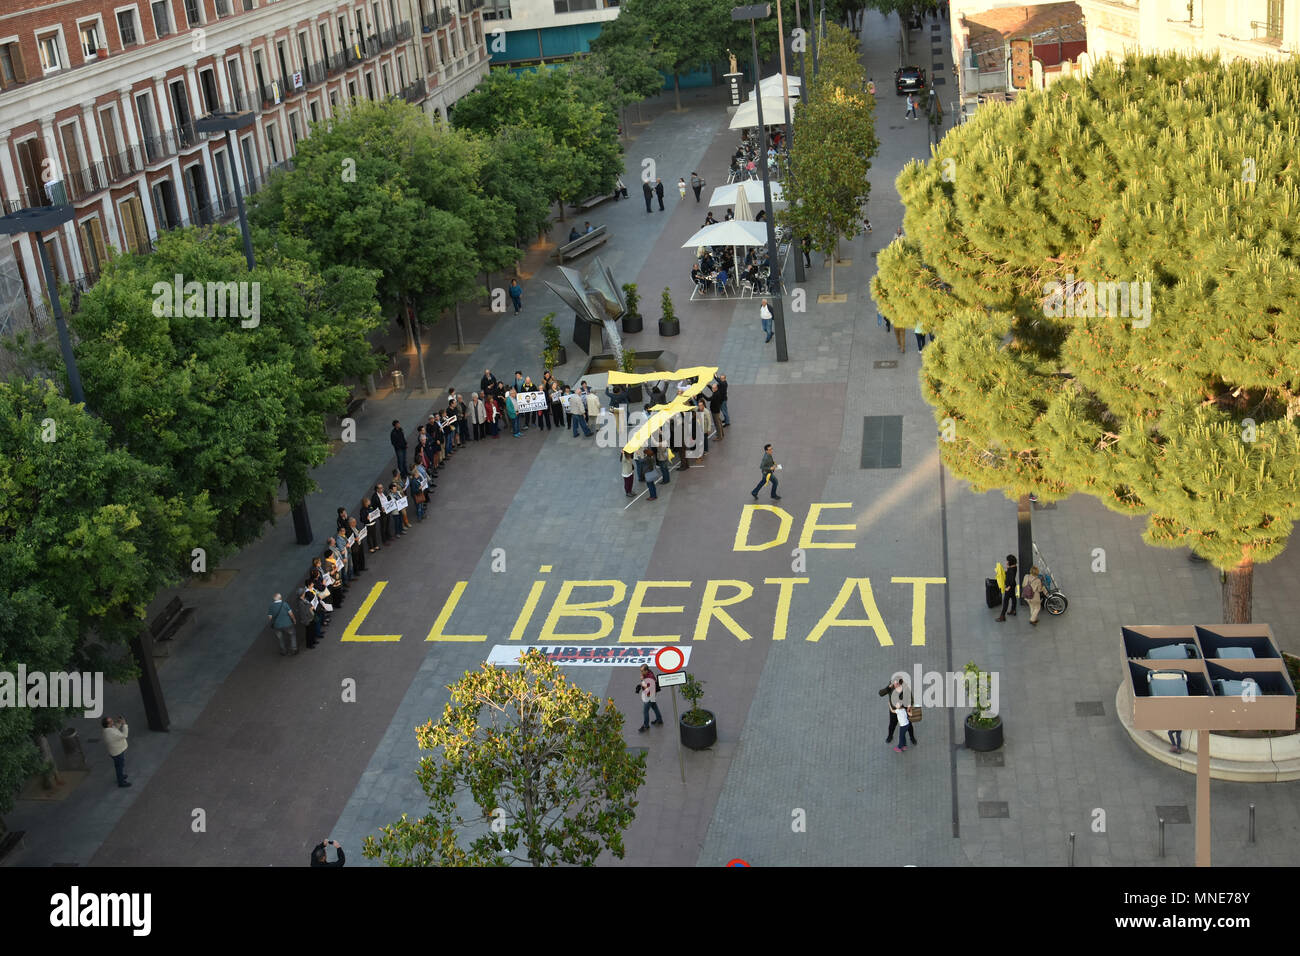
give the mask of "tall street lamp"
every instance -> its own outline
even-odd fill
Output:
[[[769,268],[769,276],[775,274],[777,278],[777,293],[771,293],[769,280],[769,292],[772,296],[777,356],[779,362],[788,361],[788,357],[782,298],[780,263],[778,258],[768,165],[764,154],[760,159],[761,179],[763,187]],[[756,81],[760,79],[755,20],[766,19],[770,14],[770,3],[759,4],[733,8],[731,14],[733,21],[750,21],[751,27],[752,51]],[[756,93],[757,120],[760,130],[765,130],[761,90]]]
[[[240,183],[238,153],[234,137],[234,131],[250,126],[254,121],[254,115],[251,111],[241,112],[215,112],[195,121],[195,128],[200,133],[211,134],[224,132],[227,137],[229,161],[235,193],[245,255],[249,271],[253,271],[256,266],[244,199]],[[312,544],[313,535],[305,499],[292,505],[292,516],[298,545]]]
[[[38,249],[47,290],[57,330],[61,351],[69,381],[69,391],[73,402],[85,406],[85,397],[68,330],[62,310],[57,285],[49,255],[41,235],[74,220],[75,208],[69,204],[52,206],[21,209],[0,218],[0,235],[30,234]],[[169,731],[169,717],[154,660],[152,638],[146,628],[130,644],[133,657],[141,672],[138,679],[148,727],[155,732]]]
[[[59,227],[73,220],[75,209],[69,204],[22,209],[0,217],[0,234],[8,235],[31,234],[38,249],[48,296],[50,300],[69,384],[72,402],[85,405],[84,392],[63,313],[51,262],[41,234]]]

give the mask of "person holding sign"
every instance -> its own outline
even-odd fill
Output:
[[[380,551],[380,530],[379,523],[382,516],[382,509],[369,497],[362,499],[362,517],[366,524],[366,536],[369,553]]]
[[[364,544],[368,534],[368,528],[359,526],[356,517],[350,517],[347,531],[351,544],[351,551],[357,576],[365,572],[366,565]]]

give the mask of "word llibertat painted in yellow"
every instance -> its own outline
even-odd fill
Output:
[[[681,623],[648,624],[648,616],[687,615],[686,603],[653,603],[675,599],[684,602],[697,583],[683,580],[641,580],[630,585],[620,580],[562,580],[543,617],[537,612],[548,582],[545,578],[533,582],[507,638],[512,641],[522,640],[536,619],[542,621],[537,643],[550,644],[605,640],[618,631],[617,642],[643,644],[680,642],[687,634]],[[803,639],[816,643],[833,628],[869,628],[881,646],[893,646],[895,642],[878,607],[870,578],[845,577],[834,600]],[[756,637],[733,617],[734,609],[756,595],[756,584],[736,579],[711,579],[703,582],[702,595],[688,639],[701,642],[719,628],[743,642]],[[797,588],[811,583],[808,577],[763,577],[760,586],[775,588],[776,606],[770,629],[771,639],[779,641],[789,637],[791,603]],[[946,578],[923,576],[891,576],[890,584],[912,588],[911,646],[925,646],[926,586],[945,584]],[[425,641],[486,642],[489,635],[451,633],[451,621],[469,584],[458,580],[442,606]],[[388,583],[376,582],[340,638],[345,642],[401,641],[402,635],[361,633],[365,623]],[[654,626],[677,633],[640,633]],[[577,621],[584,622],[585,630],[574,630]],[[615,620],[615,612],[622,609],[622,621]]]
[[[687,602],[698,583],[686,580],[641,580],[630,585],[617,579],[557,580],[547,577],[552,566],[544,564],[527,592],[507,639],[521,642],[537,620],[541,623],[536,643],[551,644],[604,640],[616,634],[618,643],[651,644],[706,640],[710,634],[727,633],[743,642],[757,636],[735,619],[736,610],[764,587],[776,599],[771,624],[759,632],[777,642],[789,638],[791,605],[798,589],[811,583],[809,576],[764,577],[754,582],[732,578],[704,580],[698,606],[688,611]],[[868,577],[844,577],[833,600],[802,639],[817,643],[833,629],[870,629],[882,648],[895,645]],[[732,547],[735,552],[761,552],[789,542],[795,516],[775,505],[745,505]],[[800,549],[848,550],[856,547],[854,541],[828,540],[827,535],[856,531],[856,525],[822,523],[823,511],[853,508],[852,503],[811,503],[797,541]],[[926,645],[927,586],[947,584],[944,576],[891,576],[888,584],[911,588],[910,645]],[[453,633],[452,620],[469,585],[458,580],[441,607],[425,640],[451,642],[487,642],[488,634]],[[340,638],[346,642],[388,642],[402,640],[401,634],[364,634],[361,630],[389,582],[376,582]],[[775,517],[775,531],[765,540],[752,541],[756,525],[768,526]],[[540,611],[548,585],[558,584],[546,610]],[[677,633],[640,633],[652,627]],[[686,621],[666,622],[673,615],[686,617]]]

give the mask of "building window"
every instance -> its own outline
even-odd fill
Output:
[[[319,122],[319,115],[317,103],[315,101],[311,101],[308,105],[310,120],[311,123],[315,123]]]
[[[8,88],[18,83],[26,82],[26,74],[19,45],[16,41],[0,44],[0,89]]]
[[[38,46],[43,72],[48,73],[61,69],[62,65],[57,34],[51,34],[37,38]]]
[[[299,115],[296,111],[289,114],[289,122],[291,141],[291,152],[296,154],[297,146],[300,138],[299,129]]]
[[[184,7],[187,23],[190,27],[201,25],[202,23],[198,0],[184,0]]]
[[[279,163],[278,146],[276,135],[276,128],[274,123],[270,123],[265,126],[265,132],[267,140],[271,164],[275,164]]]
[[[95,58],[98,50],[101,46],[98,33],[98,21],[88,21],[78,24],[78,28],[83,56],[87,59]]]
[[[554,9],[556,13],[562,13],[593,10],[598,9],[598,0],[554,0]]]
[[[169,0],[154,0],[151,7],[156,36],[160,38],[172,33],[169,7]]]
[[[117,11],[116,16],[121,42],[123,47],[134,45],[139,42],[136,29],[135,9]]]
[[[230,15],[230,11],[229,0],[215,0],[215,9],[217,17],[225,17]]]
[[[1265,33],[1268,38],[1280,40],[1282,36],[1283,18],[1283,0],[1268,0]]]

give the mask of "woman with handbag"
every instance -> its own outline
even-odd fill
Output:
[[[1036,626],[1038,622],[1038,617],[1041,610],[1044,593],[1044,584],[1039,574],[1039,568],[1035,565],[1030,568],[1029,573],[1024,576],[1022,584],[1021,595],[1028,603],[1030,608],[1030,624]]]

